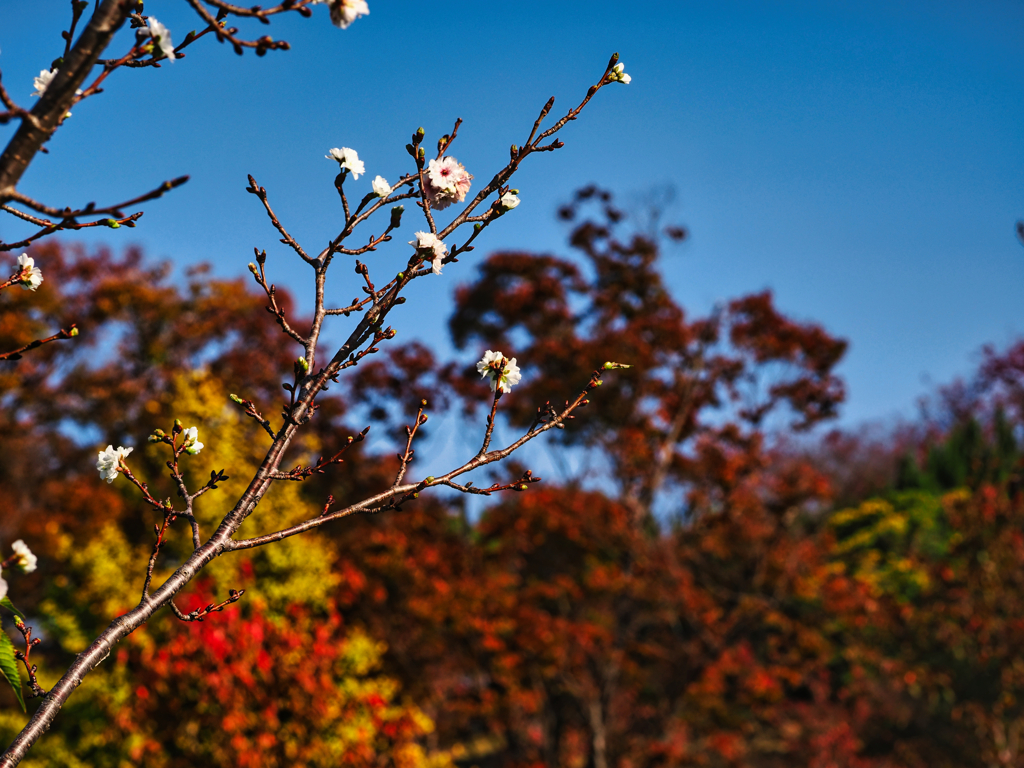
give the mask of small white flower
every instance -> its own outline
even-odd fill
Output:
[[[516,363],[516,358],[506,359],[500,351],[487,350],[483,358],[477,363],[476,367],[482,378],[491,378],[491,391],[499,391],[503,393],[510,393],[511,387],[521,382],[521,372]]]
[[[346,147],[329,149],[330,154],[324,157],[337,161],[342,169],[347,170],[352,173],[354,179],[358,179],[361,174],[365,173],[365,166],[363,162],[359,160],[357,152],[354,150]]]
[[[373,193],[382,198],[387,197],[392,192],[392,188],[382,176],[377,175],[372,182]]]
[[[409,244],[414,245],[418,251],[430,250],[432,253],[431,260],[433,273],[440,276],[444,258],[448,252],[447,246],[435,235],[429,232],[415,232],[416,240],[408,242]]]
[[[8,585],[6,581],[0,576],[0,600],[7,596],[8,589]]]
[[[106,449],[98,453],[98,458],[96,467],[100,474],[101,478],[106,479],[108,483],[112,483],[119,473],[119,466],[120,460],[126,457],[133,451],[132,447],[119,447],[115,451],[112,445],[108,445]]]
[[[58,70],[55,68],[50,70],[41,70],[39,76],[35,77],[33,82],[35,91],[31,96],[38,97],[42,96],[52,81]],[[76,95],[82,95],[81,89],[76,89]],[[66,114],[70,117],[70,112]]]
[[[53,79],[58,69],[55,68],[51,70],[41,70],[39,75],[35,77],[33,82],[35,91],[32,96],[38,97],[42,96]]]
[[[34,291],[40,286],[44,279],[41,270],[36,266],[33,258],[24,253],[18,257],[19,277],[20,284],[22,288]]]
[[[516,208],[520,203],[520,199],[511,190],[502,195],[499,202],[502,208],[507,211]]]
[[[19,539],[12,544],[12,550],[18,557],[15,563],[25,573],[31,573],[37,569],[37,556],[32,553],[30,549],[23,541]]]
[[[620,62],[615,65],[608,76],[610,82],[620,82],[624,84],[628,84],[631,82],[631,78],[628,74],[624,72],[624,64]]]
[[[185,451],[191,455],[196,455],[205,447],[203,443],[198,440],[198,428],[194,426],[185,430],[183,434]]]
[[[329,7],[331,19],[333,24],[341,29],[345,29],[359,17],[369,15],[370,12],[366,0],[327,0]]]
[[[154,17],[150,16],[147,20],[147,26],[145,29],[158,46],[163,56],[171,60],[175,60],[174,46],[171,39],[170,31]]]

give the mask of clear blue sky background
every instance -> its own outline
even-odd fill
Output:
[[[140,243],[150,255],[186,264],[210,260],[220,275],[244,274],[254,246],[268,249],[272,278],[305,297],[309,270],[279,245],[256,200],[244,192],[246,172],[268,188],[280,216],[309,249],[321,247],[338,229],[339,208],[332,184],[336,166],[322,157],[333,145],[357,148],[369,174],[354,185],[364,192],[377,172],[392,180],[409,168],[403,145],[417,125],[426,127],[429,147],[460,115],[465,122],[453,152],[479,180],[488,178],[526,134],[539,107],[554,94],[557,112],[578,100],[617,49],[634,82],[607,89],[565,133],[563,151],[534,158],[516,180],[524,203],[492,229],[477,254],[502,247],[564,252],[565,232],[553,212],[582,183],[598,182],[630,201],[655,186],[674,185],[678,194],[670,216],[691,228],[692,240],[667,253],[663,266],[678,298],[695,313],[739,294],[771,287],[785,312],[820,323],[852,343],[841,371],[850,386],[844,424],[913,414],[915,399],[934,385],[970,371],[984,342],[1005,345],[1024,330],[1024,249],[1013,235],[1014,222],[1024,216],[1024,5],[1020,2],[619,2],[511,3],[370,1],[371,14],[343,32],[330,26],[324,6],[310,20],[280,16],[271,27],[242,24],[243,31],[290,40],[292,51],[240,57],[208,38],[189,49],[187,59],[156,69],[117,72],[102,95],[81,105],[23,180],[22,190],[52,204],[110,203],[187,172],[193,181],[165,199],[147,204],[139,228],[82,236],[82,242]],[[60,29],[71,14],[64,0],[1,1],[0,66],[7,89],[28,104],[32,77],[61,51]],[[452,288],[472,275],[471,258],[420,285],[396,320],[402,338],[420,337],[447,351],[446,317]],[[149,0],[145,8],[168,26],[177,41],[200,24],[182,0]],[[396,242],[369,261],[383,278],[404,262],[408,248]],[[345,267],[334,279],[339,298],[355,296],[354,275]],[[3,220],[0,233],[6,240],[20,231]]]

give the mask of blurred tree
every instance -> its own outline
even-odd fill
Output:
[[[607,192],[591,187],[579,191],[574,202],[559,212],[565,221],[575,221],[588,205],[598,206],[597,216],[577,223],[569,239],[583,262],[518,252],[494,254],[481,265],[477,281],[457,291],[457,308],[449,324],[459,349],[471,344],[515,348],[529,374],[502,408],[514,425],[530,425],[536,414],[536,405],[548,399],[557,404],[570,395],[569,383],[605,361],[627,361],[633,366],[601,390],[601,408],[561,435],[567,443],[597,448],[611,465],[607,478],[617,484],[619,497],[637,516],[650,516],[658,493],[682,488],[688,491],[687,515],[716,507],[715,491],[756,465],[764,427],[774,418],[781,427],[803,430],[834,415],[843,397],[843,385],[832,371],[847,346],[816,325],[796,323],[777,313],[767,292],[742,298],[704,318],[688,320],[665,286],[658,270],[659,238],[628,230],[628,223]],[[666,227],[664,236],[678,240],[686,233],[678,227]],[[476,391],[463,387],[462,393],[472,397]]]

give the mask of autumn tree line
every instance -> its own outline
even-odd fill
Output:
[[[50,732],[23,761],[25,766],[422,766],[656,768],[671,766],[861,768],[1020,765],[1024,734],[1024,507],[1020,471],[1024,400],[1024,344],[987,353],[975,377],[936,393],[919,420],[875,435],[827,432],[846,395],[835,369],[847,345],[819,326],[786,318],[767,292],[734,299],[702,317],[689,314],[666,289],[659,254],[687,235],[681,228],[636,228],[607,192],[588,187],[558,213],[570,230],[568,255],[496,252],[465,273],[449,323],[453,359],[417,343],[391,342],[332,385],[298,450],[308,464],[333,453],[372,421],[374,429],[336,465],[301,482],[279,483],[260,505],[261,526],[282,527],[306,518],[327,497],[364,497],[390,486],[400,462],[405,428],[424,413],[423,439],[446,417],[478,428],[492,395],[472,365],[488,347],[518,358],[523,380],[501,403],[498,429],[528,427],[546,407],[558,407],[606,359],[627,363],[556,436],[574,466],[468,506],[464,496],[422,495],[385,514],[350,517],[268,548],[241,551],[213,562],[177,601],[182,612],[199,609],[242,587],[246,598],[188,624],[163,611],[128,637],[70,698]],[[282,402],[280,373],[294,364],[294,351],[251,283],[194,267],[183,276],[131,249],[119,254],[49,241],[29,250],[47,277],[34,293],[7,291],[0,306],[0,348],[13,348],[74,322],[82,335],[0,365],[0,484],[5,490],[0,546],[21,539],[39,558],[34,573],[4,571],[41,643],[31,651],[45,689],[110,619],[136,602],[158,519],[128,483],[106,484],[96,473],[96,451],[109,443],[135,446],[132,467],[166,481],[165,455],[139,438],[140,426],[201,422],[206,448],[184,470],[193,482],[230,467],[221,484],[236,497],[262,455],[266,435],[229,400],[236,391],[263,404]],[[28,720],[11,691],[0,692],[0,742],[9,743]],[[156,574],[166,576],[189,554],[189,541],[171,539]],[[535,470],[527,456],[482,475],[478,485]],[[276,301],[292,317],[298,310],[280,289]]]

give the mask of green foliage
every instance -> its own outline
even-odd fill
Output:
[[[22,711],[26,711],[19,670],[19,663],[15,656],[16,649],[10,638],[3,629],[2,619],[0,621],[0,672],[11,687]],[[0,605],[16,616],[17,620],[24,621],[26,616],[14,605],[9,596],[5,595],[0,601]]]
[[[20,619],[25,620],[25,615],[14,605],[9,596],[4,596],[0,601],[0,606],[1,606],[7,609],[12,613],[20,618]]]
[[[896,485],[897,489],[925,489],[937,492],[969,486],[973,488],[983,483],[1002,484],[1010,478],[1021,458],[1021,452],[1011,424],[1002,408],[996,408],[987,428],[974,416],[961,419],[943,437],[928,448],[923,467],[918,464],[912,451],[900,458]]]
[[[0,671],[13,690],[20,706],[25,712],[25,705],[17,661],[15,657],[15,646],[0,625]]]
[[[930,565],[947,553],[954,535],[947,518],[942,497],[922,491],[897,492],[887,499],[876,498],[864,502],[857,507],[835,512],[828,519],[837,541],[837,555],[850,565],[857,577],[867,583],[877,595],[891,595],[904,602],[910,601],[929,586]]]

